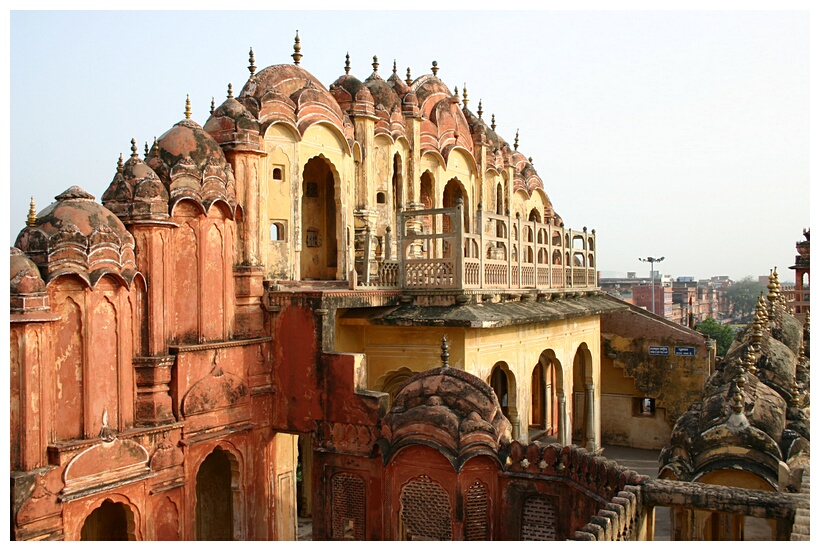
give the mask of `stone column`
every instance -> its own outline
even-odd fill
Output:
[[[571,444],[571,424],[568,417],[566,399],[565,394],[561,393],[557,395],[559,406],[559,422],[558,443],[564,446]]]
[[[174,356],[156,356],[152,357],[133,357],[137,391],[135,409],[135,420],[138,425],[151,426],[176,421],[173,415],[170,391],[170,386]]]
[[[595,452],[597,449],[597,436],[595,428],[595,400],[594,383],[586,383],[586,398],[585,402],[586,412],[586,432],[584,446],[591,452]]]

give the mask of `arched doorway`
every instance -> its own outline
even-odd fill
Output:
[[[592,356],[585,342],[578,347],[573,360],[573,388],[572,392],[573,398],[572,411],[573,425],[572,438],[591,451],[597,451],[597,442],[595,426],[595,412],[597,408],[595,401],[595,391],[592,367]]]
[[[517,394],[515,378],[505,362],[499,362],[494,365],[491,371],[489,383],[498,398],[502,413],[509,419],[512,426],[513,439],[520,438],[520,424],[517,409]]]
[[[132,541],[136,539],[134,535],[134,520],[132,511],[123,503],[116,503],[109,499],[107,499],[89,515],[82,526],[80,538],[83,541]]]
[[[463,184],[457,178],[453,178],[446,183],[442,197],[442,208],[451,208],[456,206],[460,198],[463,203],[463,224],[465,233],[470,231],[469,218],[469,203],[467,194]],[[450,227],[450,222],[448,217],[444,217],[444,233],[448,233],[451,231]]]
[[[538,364],[541,368],[543,376],[544,386],[543,394],[544,398],[544,430],[548,441],[555,441],[565,445],[569,444],[571,440],[568,429],[570,425],[568,417],[563,378],[563,369],[553,350],[549,348],[540,354]]]
[[[404,205],[404,198],[403,167],[401,155],[398,152],[394,154],[393,163],[392,188],[392,226],[391,239],[397,239],[398,233],[399,215]],[[394,241],[391,251],[397,251],[396,243]],[[392,260],[391,257],[386,260]]]
[[[530,428],[540,431],[546,429],[547,412],[546,407],[547,400],[546,385],[544,369],[541,363],[537,363],[532,372],[531,383],[531,403],[530,412],[531,416],[530,423]]]
[[[300,272],[302,280],[336,280],[338,260],[338,238],[337,234],[338,220],[338,212],[336,194],[336,180],[330,163],[324,157],[318,156],[310,159],[305,165],[302,176],[301,220],[302,224],[302,248],[300,258]]]
[[[529,214],[528,219],[530,222],[535,222],[540,223],[541,221],[541,215],[538,209],[536,208],[532,208]]]
[[[196,505],[195,512],[197,541],[222,541],[235,540],[234,527],[234,487],[238,487],[238,479],[234,485],[234,469],[232,465],[232,456],[221,448],[216,448],[205,459],[200,466],[196,478]]]

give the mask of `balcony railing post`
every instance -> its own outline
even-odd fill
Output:
[[[407,287],[406,277],[405,260],[406,251],[409,249],[409,242],[406,238],[407,216],[406,212],[400,209],[398,218],[399,222],[398,233],[397,237],[399,245],[398,257],[399,265],[399,276],[398,278],[399,284],[402,288]]]
[[[510,215],[509,209],[506,210],[507,228],[507,267],[506,280],[505,284],[507,289],[511,288],[512,282],[512,234],[513,228],[512,219]]]
[[[463,219],[463,200],[459,197],[456,201],[455,213],[452,217],[451,222],[451,226],[454,236],[451,238],[453,245],[454,274],[453,286],[459,289],[463,288],[463,279],[465,254],[464,253],[465,241]]]
[[[478,236],[478,246],[479,278],[478,280],[479,288],[484,288],[484,256],[485,258],[484,249],[484,229],[482,211],[482,204],[479,203],[476,215],[476,221],[475,225]]]
[[[523,228],[521,220],[520,212],[516,212],[517,235],[518,241],[516,262],[517,260],[517,288],[522,289],[522,261],[523,251],[522,247],[523,233]]]

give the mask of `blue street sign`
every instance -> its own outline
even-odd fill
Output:
[[[669,346],[649,346],[649,355],[656,356],[669,356]]]
[[[682,347],[676,346],[674,353],[677,356],[686,356],[691,357],[695,356],[695,347]]]

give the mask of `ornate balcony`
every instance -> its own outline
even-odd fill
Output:
[[[376,236],[364,229],[358,237],[355,288],[370,289],[433,290],[536,290],[547,291],[596,289],[595,231],[577,231],[558,226],[480,211],[470,220],[460,201],[455,207],[421,210],[407,210],[399,212],[399,231],[394,249],[392,235]]]

